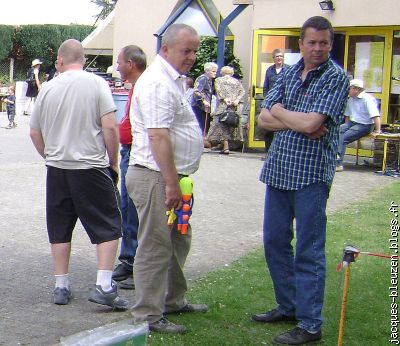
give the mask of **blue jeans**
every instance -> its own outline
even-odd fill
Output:
[[[340,126],[339,139],[338,153],[339,157],[337,163],[339,165],[341,165],[343,161],[346,149],[347,144],[351,143],[363,137],[371,132],[374,126],[373,124],[361,124],[350,121],[345,123]]]
[[[274,286],[276,300],[279,310],[284,314],[290,316],[295,315],[299,322],[299,327],[312,332],[320,330],[323,321],[321,312],[323,307],[326,265],[325,257],[326,221],[326,204],[329,192],[328,184],[323,183],[316,183],[299,190],[290,191],[282,190],[267,186],[266,190],[264,216],[264,244],[265,256]],[[296,222],[296,246],[295,253],[291,243],[294,237],[293,226],[294,218]]]
[[[135,206],[128,194],[125,183],[125,179],[129,163],[129,159],[131,147],[130,145],[121,145],[120,155],[121,187],[121,202],[122,224],[122,233],[121,248],[119,257],[119,261],[130,270],[132,270],[138,244],[137,237],[139,223],[137,211]]]

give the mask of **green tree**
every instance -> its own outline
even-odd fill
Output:
[[[36,58],[40,59],[43,63],[42,68],[42,72],[51,69],[57,56],[57,52],[60,45],[65,39],[73,38],[81,41],[91,32],[93,28],[87,25],[25,25],[15,28],[13,43],[13,51],[12,55],[18,61],[16,75],[20,78],[25,76],[27,70],[30,66],[31,61]]]
[[[13,45],[13,38],[14,28],[13,26],[5,25],[1,25],[0,28],[0,61],[9,57],[11,53]]]
[[[91,3],[93,3],[99,7],[101,8],[101,10],[97,16],[96,20],[94,24],[95,25],[99,19],[100,20],[105,19],[114,9],[116,4],[118,0],[91,0]]]
[[[197,53],[197,57],[196,62],[189,74],[190,78],[196,79],[200,75],[204,73],[204,64],[207,62],[217,62],[217,45],[218,41],[216,37],[207,36],[203,36],[201,39],[199,49]],[[233,67],[235,71],[235,77],[240,79],[244,77],[243,76],[241,68],[239,59],[234,56],[233,51],[233,41],[226,41],[225,45],[224,64]]]

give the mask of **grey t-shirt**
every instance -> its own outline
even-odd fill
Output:
[[[109,167],[109,161],[107,156],[101,124],[101,117],[116,110],[110,89],[106,81],[99,76],[80,70],[71,70],[65,72],[48,82],[44,83],[36,101],[30,122],[30,127],[41,131],[45,145],[44,152],[47,165],[64,169],[86,169],[94,167]]]

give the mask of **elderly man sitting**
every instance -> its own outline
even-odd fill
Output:
[[[376,99],[371,95],[365,92],[363,81],[358,79],[354,79],[350,81],[349,98],[345,112],[346,119],[345,123],[340,126],[338,157],[336,171],[339,172],[343,171],[343,160],[345,153],[347,144],[351,143],[371,133],[374,134],[379,134],[381,126],[380,115],[377,105]]]

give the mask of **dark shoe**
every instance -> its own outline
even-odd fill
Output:
[[[122,281],[127,279],[133,275],[132,269],[128,269],[124,264],[121,263],[117,265],[113,271],[112,278],[113,280],[118,281]]]
[[[320,340],[322,336],[321,330],[316,333],[311,333],[299,327],[296,327],[284,333],[277,336],[273,339],[274,344],[283,345],[301,345]]]
[[[251,317],[253,321],[260,322],[268,323],[285,322],[291,322],[296,321],[296,320],[295,316],[288,316],[283,314],[276,308],[264,313],[256,314]]]
[[[130,307],[128,301],[118,296],[117,287],[116,283],[112,283],[112,291],[108,292],[103,291],[100,285],[96,285],[91,291],[88,300],[97,304],[106,305],[118,310],[126,310]]]
[[[155,322],[149,324],[149,330],[152,331],[164,333],[172,333],[181,334],[186,333],[187,329],[185,326],[181,325],[177,325],[171,322],[167,319],[167,318],[163,317],[161,319]]]
[[[56,287],[53,293],[53,298],[54,304],[61,305],[67,305],[72,297],[72,293],[71,293],[70,289],[63,287],[65,288]]]
[[[119,288],[129,290],[134,290],[135,288],[133,277],[131,276],[132,277],[128,277],[126,280],[120,281],[118,283]]]
[[[167,314],[175,314],[193,312],[198,312],[203,313],[208,311],[208,306],[205,304],[192,304],[188,303],[183,307],[177,310],[166,312],[164,313]]]

